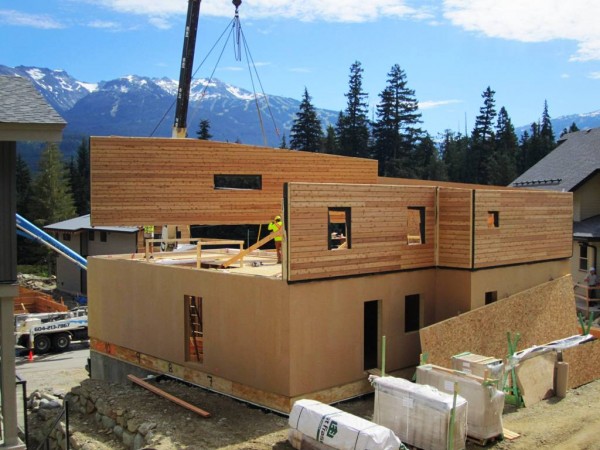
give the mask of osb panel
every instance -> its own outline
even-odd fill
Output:
[[[568,388],[575,388],[600,378],[600,338],[594,341],[585,343],[576,347],[570,348],[563,351],[563,360],[569,364],[569,369]]]
[[[447,320],[420,330],[422,351],[429,354],[426,362],[447,367],[451,367],[451,357],[456,354],[467,352],[504,359],[508,352],[507,332],[511,332],[513,341],[517,332],[521,335],[517,350],[520,350],[577,334],[578,330],[571,276],[567,275],[556,280],[545,283],[489,305]]]
[[[92,137],[90,141],[92,225],[96,225],[195,224],[265,224],[277,213],[281,212],[283,189],[283,183],[291,181],[347,183],[377,183],[377,161],[364,159],[190,139]],[[262,190],[214,189],[214,175],[262,175]]]
[[[472,244],[472,190],[462,189],[440,188],[438,195],[438,217],[439,223],[438,240],[439,244],[438,261],[438,266],[457,268],[471,268]]]
[[[573,213],[572,194],[552,191],[497,191],[477,190],[475,196],[475,268],[571,257],[572,249],[572,229]],[[489,212],[498,212],[499,227],[489,227],[488,222]]]
[[[435,232],[435,187],[364,185],[353,185],[290,183],[288,189],[288,215],[287,242],[290,267],[288,279],[292,281],[333,277],[429,267],[434,266]],[[328,209],[339,207],[350,208],[351,227],[350,248],[333,250],[328,250]],[[425,229],[424,244],[408,245],[409,207],[425,207]]]

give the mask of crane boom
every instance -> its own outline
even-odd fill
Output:
[[[172,135],[173,138],[185,138],[187,133],[187,114],[191,84],[195,48],[197,31],[201,0],[188,0],[188,7],[181,62],[179,83],[174,123]]]

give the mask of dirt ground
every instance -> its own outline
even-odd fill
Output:
[[[114,405],[133,410],[141,420],[156,424],[153,434],[153,441],[145,448],[160,450],[188,449],[199,450],[291,450],[291,445],[287,441],[287,417],[263,410],[218,394],[170,380],[154,382],[162,389],[213,414],[210,418],[205,419],[138,386],[131,384],[113,385],[93,380],[84,380],[83,384],[89,388],[97,389],[106,400]],[[516,440],[488,444],[486,448],[504,450],[519,450],[543,448],[555,448],[579,450],[600,449],[600,414],[596,414],[598,401],[600,397],[600,379],[578,389],[569,391],[565,399],[553,398],[529,407],[517,409],[507,405],[503,419],[505,428],[520,434]],[[85,438],[87,450],[121,449],[125,448],[110,431],[98,429],[92,415],[72,414],[71,419],[71,429]],[[370,420],[373,412],[373,394],[335,405],[341,409]],[[474,443],[468,443],[469,450],[482,448]],[[40,425],[34,420],[30,423],[33,428]]]

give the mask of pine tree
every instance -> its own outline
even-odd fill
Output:
[[[363,70],[360,62],[357,61],[351,65],[349,80],[349,89],[346,95],[347,101],[347,107],[345,111],[339,115],[336,131],[338,144],[340,149],[340,154],[347,156],[362,157],[369,157],[369,140],[370,136],[369,129],[367,96],[362,87],[362,76]]]
[[[459,133],[454,133],[450,130],[446,130],[442,138],[440,148],[441,158],[445,165],[449,180],[456,182],[466,182],[469,178],[467,174],[468,170],[467,164],[467,160],[469,141],[468,137],[464,136]]]
[[[488,183],[493,185],[506,186],[518,176],[517,167],[518,140],[511,121],[505,108],[502,107],[498,115],[495,136],[495,146],[493,154],[489,157],[486,163],[486,171],[488,175]]]
[[[320,150],[323,133],[321,122],[318,117],[315,109],[311,102],[311,98],[306,88],[305,88],[302,100],[299,106],[299,110],[296,114],[296,117],[293,122],[290,135],[290,148],[296,150],[315,152],[319,152]]]
[[[64,162],[62,160],[62,155],[56,144],[49,144],[42,153],[39,162],[39,171],[36,176],[33,184],[32,195],[32,206],[30,214],[32,221],[39,226],[43,226],[71,218],[76,215],[75,207],[72,194],[68,182],[68,176]]]
[[[496,93],[488,86],[481,96],[484,100],[484,104],[480,109],[480,113],[477,117],[471,139],[467,163],[468,165],[468,181],[473,183],[484,184],[488,184],[489,175],[486,169],[487,161],[492,154],[494,147],[494,133],[493,128],[496,115],[494,95]]]
[[[32,181],[31,172],[27,163],[21,156],[20,154],[17,154],[16,163],[16,192],[17,196],[16,203],[16,209],[19,214],[27,218],[28,216],[32,194],[31,192],[32,188]]]
[[[90,213],[90,172],[89,149],[86,140],[83,140],[77,150],[76,161],[71,159],[69,166],[70,187],[73,197],[77,215],[84,215]]]
[[[330,123],[327,127],[325,135],[323,138],[322,147],[324,153],[332,154],[336,154],[340,151],[337,143],[336,132],[334,127]]]
[[[566,134],[574,132],[579,131],[579,129],[574,121],[572,123],[569,128],[570,129],[564,128],[560,135],[561,139]]]
[[[413,153],[415,178],[426,180],[444,181],[448,179],[446,167],[444,161],[440,158],[440,153],[433,139],[427,134],[421,138]]]
[[[209,140],[213,137],[210,133],[210,124],[209,120],[205,119],[202,119],[199,124],[199,128],[197,132],[197,138],[200,140]]]
[[[286,137],[285,133],[283,133],[281,142],[279,148],[282,149],[286,149],[288,148],[287,144]]]
[[[541,145],[538,161],[554,150],[556,146],[556,142],[551,121],[551,118],[548,111],[548,104],[545,100],[540,129],[540,133]]]
[[[380,94],[380,102],[377,106],[377,120],[373,128],[375,155],[379,162],[380,175],[389,176],[409,176],[420,171],[424,167],[414,167],[414,160],[411,156],[423,131],[415,125],[421,122],[421,115],[418,111],[418,103],[415,97],[415,91],[407,87],[406,73],[396,63],[388,74],[387,84],[385,88]],[[392,174],[390,163],[393,159],[396,168]]]

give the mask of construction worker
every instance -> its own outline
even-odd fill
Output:
[[[584,280],[588,285],[590,287],[599,285],[598,284],[598,278],[595,267],[591,267],[588,275]],[[597,291],[594,289],[589,289],[589,298],[597,298],[597,294],[596,296]],[[592,302],[591,306],[595,306],[596,302]]]
[[[282,228],[283,224],[279,215],[276,215],[273,219],[268,226],[268,230],[272,232],[277,232]],[[282,264],[282,252],[281,248],[282,242],[283,237],[280,235],[274,238],[277,255],[277,262]]]

